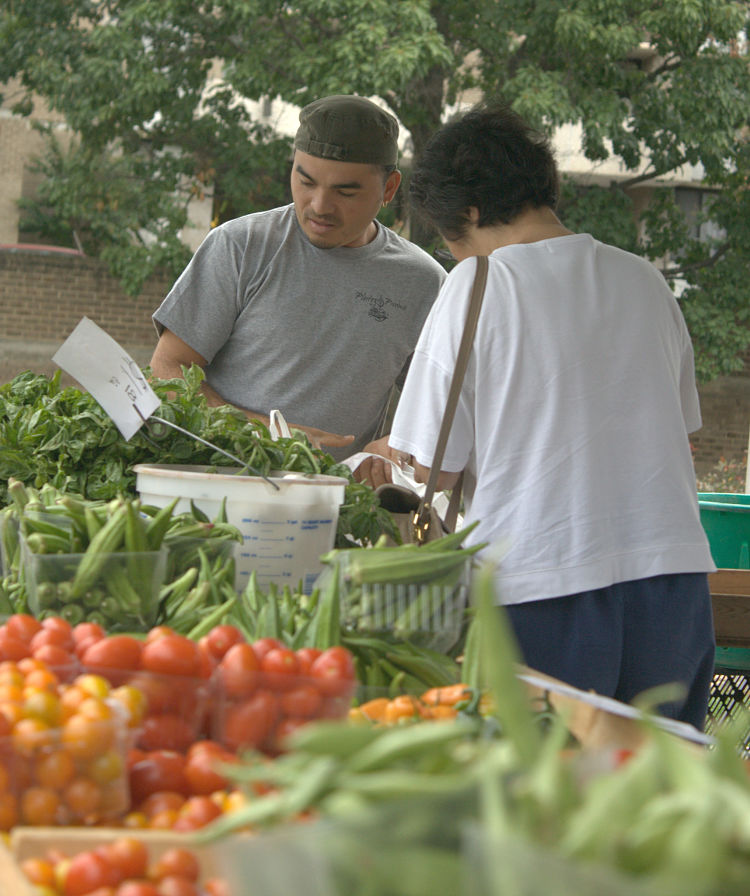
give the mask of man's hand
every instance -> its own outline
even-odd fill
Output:
[[[392,467],[390,461],[400,467],[411,461],[411,457],[403,452],[391,448],[388,443],[388,436],[365,445],[364,451],[375,456],[367,457],[352,474],[357,481],[364,482],[375,488],[383,484],[392,482]]]

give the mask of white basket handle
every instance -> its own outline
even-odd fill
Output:
[[[281,437],[286,438],[291,438],[291,432],[280,410],[271,410],[269,417],[269,428],[271,439],[274,441]]]

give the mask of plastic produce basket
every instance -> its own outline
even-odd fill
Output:
[[[716,734],[721,729],[731,725],[738,725],[738,748],[746,758],[750,758],[750,648],[717,647],[715,654],[715,673],[712,680],[709,697],[706,729],[709,734]]]
[[[337,563],[339,582],[342,629],[359,634],[390,634],[425,648],[445,652],[455,645],[460,635],[468,599],[471,573],[471,558],[464,561],[450,577],[432,581],[357,583],[352,575],[352,561],[344,554]]]
[[[714,493],[698,493],[700,519],[708,539],[714,561],[719,568],[733,568],[746,569],[750,568],[750,494]]]

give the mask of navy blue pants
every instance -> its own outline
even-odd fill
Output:
[[[616,584],[602,589],[506,607],[524,662],[532,668],[583,690],[590,690],[628,704],[642,692],[657,685],[678,682],[685,686],[685,698],[656,708],[660,714],[704,729],[714,664],[715,643],[711,602],[707,574],[663,575]]]

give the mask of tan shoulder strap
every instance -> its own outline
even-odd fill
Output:
[[[472,349],[478,318],[480,313],[487,279],[488,261],[487,256],[477,256],[476,271],[462,337],[457,356],[456,363],[427,484],[415,519],[417,531],[430,514],[425,514],[425,509],[431,506],[437,481],[461,390],[464,377]],[[453,490],[445,522],[447,529],[454,530],[460,500],[463,472],[456,486]]]

